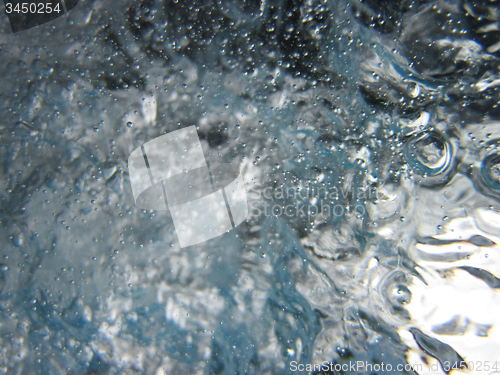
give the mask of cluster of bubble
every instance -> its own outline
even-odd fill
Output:
[[[18,36],[1,46],[4,78],[0,95],[2,175],[0,231],[4,244],[0,269],[2,346],[6,350],[0,366],[6,373],[196,373],[283,373],[291,363],[361,360],[376,362],[384,352],[390,363],[406,363],[407,345],[394,327],[411,327],[411,283],[423,277],[414,243],[433,243],[449,207],[461,204],[472,213],[476,203],[495,212],[500,194],[499,76],[498,31],[488,25],[499,21],[489,2],[462,2],[460,6],[442,2],[311,1],[211,2],[146,0],[138,2],[105,3],[98,9],[84,1],[66,18]],[[160,135],[195,124],[207,156],[219,162],[237,162],[249,186],[250,212],[270,197],[274,207],[294,207],[294,214],[252,216],[232,235],[181,251],[171,219],[160,212],[135,207],[125,162],[132,151]],[[420,347],[420,354],[454,362],[460,355],[452,348],[414,327],[408,330]],[[446,201],[450,189],[469,182],[474,189]],[[473,268],[466,271],[497,289],[496,279]],[[493,246],[485,236],[467,240],[480,248]],[[416,199],[422,199],[432,209],[423,212]]]

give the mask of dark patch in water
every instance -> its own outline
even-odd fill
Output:
[[[464,360],[452,347],[436,339],[426,335],[416,328],[411,328],[410,331],[421,349],[426,353],[438,359],[445,372],[449,374],[450,369],[463,368],[461,365]]]
[[[468,266],[459,267],[472,275],[482,280],[486,283],[491,287],[495,289],[499,289],[500,287],[500,279],[495,276],[489,272],[482,269]]]

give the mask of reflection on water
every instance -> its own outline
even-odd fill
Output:
[[[500,265],[500,182],[499,39],[497,6],[490,1],[460,2],[293,1],[257,2],[144,0],[81,2],[67,15],[39,27],[12,34],[5,14],[1,28],[2,86],[0,90],[1,131],[0,262],[0,372],[11,374],[180,374],[393,373],[424,374],[463,373],[488,374],[500,371]],[[237,228],[204,242],[182,248],[171,213],[156,206],[169,198],[158,187],[145,207],[135,203],[141,191],[153,186],[141,147],[168,134],[195,125],[201,150],[182,150],[187,161],[203,155],[217,178],[216,165],[236,165],[245,184],[249,215]],[[187,189],[172,188],[176,199],[189,195],[198,176],[185,174],[181,179]],[[151,151],[151,159],[166,161],[162,144]],[[198,205],[191,210],[205,212],[206,206]],[[240,191],[234,185],[226,193]],[[201,234],[191,228],[192,238]]]

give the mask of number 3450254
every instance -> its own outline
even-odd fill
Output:
[[[23,14],[30,13],[32,14],[37,13],[60,13],[61,11],[59,3],[56,3],[54,7],[52,3],[19,3],[15,4],[9,3],[5,4],[6,9],[6,13],[25,13]]]

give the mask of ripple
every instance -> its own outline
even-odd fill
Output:
[[[423,332],[416,328],[411,328],[410,331],[418,344],[424,352],[438,359],[443,369],[448,373],[450,368],[457,369],[463,368],[464,361],[462,356],[461,356],[450,346],[434,338],[424,334]]]
[[[474,182],[475,188],[485,195],[499,199],[500,197],[500,139],[494,139],[486,144],[486,145],[483,149],[479,150],[478,162],[475,163],[470,175]]]
[[[411,300],[412,296],[410,291],[407,286],[410,282],[409,276],[405,273],[401,271],[395,271],[388,275],[385,281],[381,285],[381,291],[385,296],[390,308],[391,312],[407,319],[411,319],[405,307]]]
[[[412,136],[405,144],[405,159],[415,173],[415,180],[419,183],[425,186],[435,186],[442,185],[448,182],[452,175],[454,154],[454,149],[452,144],[445,135],[434,130],[431,130],[418,133]]]
[[[482,179],[487,186],[493,190],[500,193],[500,153],[493,153],[493,154],[486,156],[483,160],[481,164],[481,175]]]

